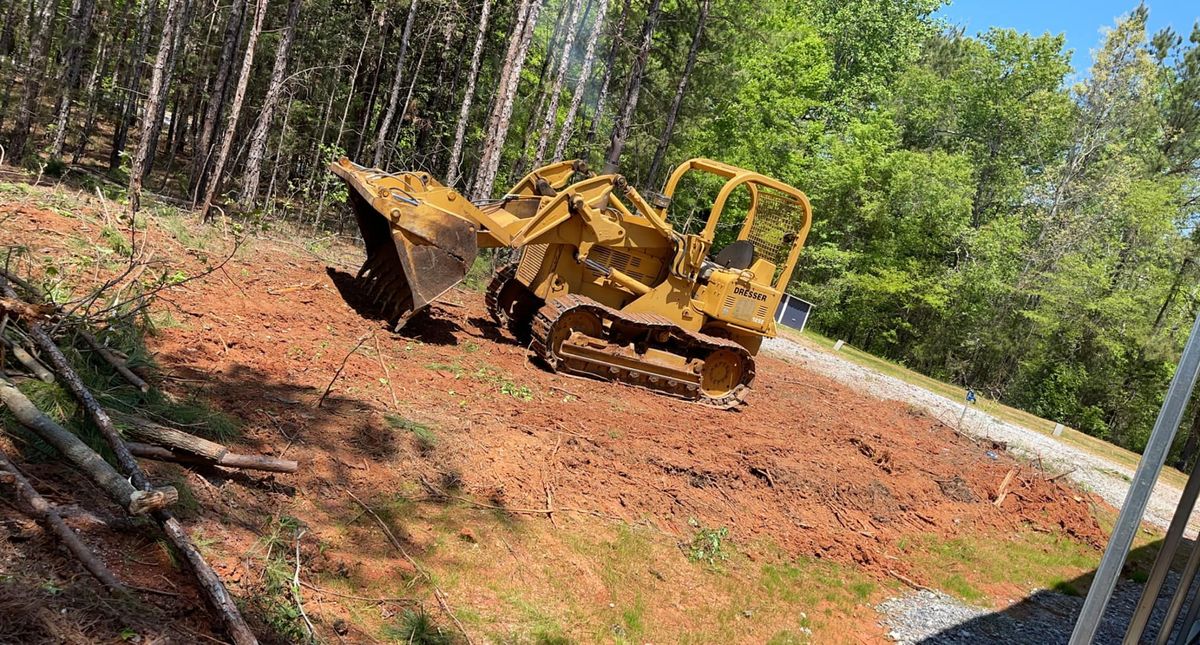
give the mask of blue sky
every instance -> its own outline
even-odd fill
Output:
[[[1117,17],[1126,14],[1136,6],[1137,0],[1096,0],[1072,1],[1050,0],[954,0],[935,14],[955,24],[964,25],[969,36],[982,32],[993,26],[1015,29],[1039,35],[1046,32],[1054,34],[1065,33],[1068,48],[1074,50],[1073,65],[1078,75],[1085,75],[1091,62],[1091,50],[1099,45],[1102,39],[1101,28],[1114,24]],[[1186,39],[1195,20],[1200,17],[1200,3],[1195,0],[1148,0],[1150,35],[1169,24]]]

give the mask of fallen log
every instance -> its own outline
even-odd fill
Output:
[[[38,305],[30,304],[15,297],[0,297],[0,312],[8,313],[18,319],[35,320],[49,316],[57,309],[47,305]]]
[[[177,519],[168,510],[159,510],[152,513],[170,543],[182,554],[192,570],[210,606],[220,617],[232,641],[237,645],[256,645],[258,641],[241,615],[240,611],[220,579],[196,548]],[[31,323],[28,328],[34,340],[48,357],[54,369],[99,429],[116,457],[118,464],[137,488],[148,492],[152,487],[106,412],[98,403],[50,337],[38,323]],[[5,279],[0,278],[0,293],[11,298],[19,297]]]
[[[132,476],[135,471],[141,476],[136,461],[125,445],[111,419],[82,381],[63,353],[40,323],[29,321],[27,325],[29,335],[49,362],[66,387],[79,402],[86,412],[90,416],[112,450],[121,469]],[[5,280],[0,279],[0,293],[15,300],[19,296]],[[149,482],[140,483],[133,477],[135,485],[141,488],[148,488]]]
[[[21,343],[13,341],[7,338],[0,338],[0,340],[10,351],[15,359],[28,371],[40,380],[47,383],[53,383],[55,379],[53,373],[44,366],[35,358],[25,350]]]
[[[166,452],[176,458],[169,458],[162,452],[153,452],[168,461],[187,460],[207,462],[232,468],[260,470],[272,472],[293,473],[298,470],[298,462],[274,457],[232,453],[227,446],[172,428],[139,417],[128,415],[118,415],[119,419],[126,425],[128,434],[144,442],[167,449]],[[139,455],[130,443],[131,449],[136,456],[154,458],[148,450]]]
[[[214,460],[190,453],[161,446],[135,442],[127,442],[131,452],[137,457],[159,461],[177,463],[215,465],[229,468],[259,470],[271,472],[294,473],[298,468],[298,463],[291,460],[278,459],[273,457],[245,455],[227,453],[219,460]]]
[[[49,528],[63,544],[99,582],[115,594],[129,593],[127,589],[65,523],[56,508],[52,505],[35,490],[28,480],[7,457],[4,452],[0,450],[0,472],[9,476],[5,479],[11,479],[18,496],[32,511],[33,516]]]
[[[165,507],[178,501],[178,491],[172,487],[152,488],[148,490],[138,490],[101,457],[72,433],[63,428],[43,413],[8,380],[0,377],[0,400],[20,422],[56,449],[73,464],[84,472],[114,500],[133,515],[142,515]]]
[[[150,388],[148,383],[130,369],[125,361],[118,357],[108,348],[99,342],[97,338],[85,329],[79,329],[79,334],[91,348],[115,369],[124,379],[144,393],[149,392]]]

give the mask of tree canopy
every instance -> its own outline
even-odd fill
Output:
[[[975,37],[932,17],[942,0],[727,0],[395,0],[202,3],[188,0],[0,0],[0,130],[7,158],[54,175],[82,169],[128,184],[132,205],[143,188],[195,203],[237,205],[250,222],[282,216],[338,231],[349,221],[326,163],[340,155],[387,167],[426,170],[479,197],[492,196],[544,159],[560,154],[600,165],[611,155],[634,184],[656,189],[675,162],[703,155],[771,174],[808,192],[816,211],[810,241],[788,291],[816,303],[814,328],[880,355],[1137,450],[1142,448],[1198,304],[1200,180],[1200,24],[1187,33],[1147,33],[1148,8],[1140,4],[1110,27],[1089,70],[1073,70],[1063,36],[994,28]],[[671,216],[682,227],[695,201],[682,198]]]

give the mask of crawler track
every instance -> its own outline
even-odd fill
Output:
[[[537,309],[544,303],[529,291],[527,287],[515,279],[519,262],[515,261],[507,264],[495,271],[485,291],[485,303],[489,314],[496,323],[506,328],[520,341],[527,342],[530,336],[530,322]]]
[[[553,371],[563,373],[625,383],[670,396],[690,400],[719,409],[731,409],[743,403],[754,377],[754,359],[743,347],[732,341],[685,330],[663,317],[652,314],[625,314],[580,295],[570,295],[547,302],[533,317],[531,348]],[[633,346],[639,346],[639,353],[647,349],[668,352],[684,358],[704,361],[722,349],[740,358],[742,369],[738,382],[724,394],[712,396],[697,384],[677,378],[655,374],[654,370],[628,365],[629,361],[607,361],[600,359],[585,359],[556,352],[552,340],[558,328],[569,315],[578,312],[589,314],[604,322],[600,340],[614,351],[623,351]]]

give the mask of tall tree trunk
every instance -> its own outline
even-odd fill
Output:
[[[19,25],[21,17],[17,15],[17,8],[23,4],[22,0],[9,0],[5,14],[4,31],[0,31],[0,53],[3,57],[3,67],[0,67],[0,78],[10,78],[14,77],[15,39],[15,26]],[[3,96],[0,100],[0,129],[2,129],[11,97],[12,83],[4,84]]]
[[[175,31],[174,26],[180,18],[180,4],[185,0],[169,0],[167,7],[158,49],[152,73],[150,87],[142,118],[143,130],[157,112],[160,102],[165,101],[170,81],[167,62],[174,44]],[[143,177],[150,146],[153,145],[144,132],[139,141],[131,168],[128,195],[130,216],[135,216],[139,209]]]
[[[310,190],[316,186],[318,177],[324,177],[325,173],[321,163],[324,152],[324,144],[336,91],[340,83],[344,65],[335,65],[334,76],[328,91],[328,100],[323,111],[322,125],[313,150],[312,162],[309,166],[310,175],[307,182]],[[320,212],[315,213],[314,229],[319,222]]]
[[[648,57],[652,46],[654,32],[662,0],[652,0],[642,26],[641,41],[637,55],[632,64],[619,118],[615,124],[612,131],[604,169],[605,173],[616,172],[621,154],[629,133],[637,103]]]
[[[351,81],[344,105],[343,110],[333,148],[339,150],[350,108],[356,96],[356,90],[361,76],[362,62],[374,25],[374,14],[370,14],[367,27],[351,76]]]
[[[109,158],[109,166],[112,171],[118,168],[128,140],[128,133],[136,113],[139,100],[139,93],[136,88],[140,86],[144,64],[143,60],[149,45],[159,6],[159,0],[144,0],[145,9],[141,15],[138,36],[133,42],[133,46],[123,80],[118,86],[123,93],[120,109],[121,117],[114,131]]]
[[[397,58],[396,71],[392,86],[387,109],[383,120],[377,132],[373,160],[373,165],[379,167],[382,163],[384,149],[388,142],[388,134],[395,116],[401,90],[408,47],[413,25],[418,11],[419,0],[412,0],[409,9],[401,39],[400,50]]]
[[[428,102],[424,107],[424,112],[431,115],[440,115],[445,113],[443,96],[454,90],[446,86],[446,70],[448,66],[452,41],[457,21],[457,1],[451,0],[446,11],[446,18],[441,25],[443,38],[440,45],[434,81]],[[430,138],[433,133],[432,119],[424,119],[424,126],[419,128],[414,150],[422,156],[418,163],[421,167],[431,170],[437,165],[428,162],[432,157],[436,157],[436,152],[430,144]]]
[[[12,56],[15,44],[14,33],[14,25],[18,22],[18,18],[16,14],[17,7],[21,4],[21,0],[10,0],[5,11],[5,18],[4,27],[0,34],[0,55],[7,56]]]
[[[420,53],[412,71],[411,77],[404,101],[401,105],[396,130],[398,136],[405,119],[409,115],[412,108],[412,100],[416,84],[419,78],[426,54],[433,35],[433,30],[429,30],[423,40]],[[392,153],[396,146],[389,147],[384,159],[384,165],[390,165]]]
[[[236,132],[242,106],[251,75],[257,42],[261,32],[267,8],[267,0],[258,0],[256,5],[254,19],[248,39],[236,89],[231,103],[225,131],[220,141],[219,149],[207,187],[206,194],[200,211],[203,220],[207,221],[211,220],[211,207],[220,183]]]
[[[276,182],[279,169],[283,164],[281,159],[283,154],[284,143],[284,139],[286,135],[293,102],[293,98],[289,95],[287,105],[284,111],[284,117],[281,126],[274,162],[271,166],[271,177],[268,185],[266,203],[271,206],[274,202],[274,198]],[[273,213],[273,206],[271,210]]]
[[[664,160],[691,74],[694,68],[703,39],[703,34],[709,11],[711,0],[700,0],[696,25],[685,66],[676,89],[663,131],[647,176],[649,185],[656,186],[657,177]]]
[[[10,142],[9,157],[19,161],[25,156],[33,122],[36,115],[53,32],[58,0],[44,0],[39,4],[35,5],[30,16],[30,21],[32,30],[23,86],[23,92]]]
[[[455,186],[460,176],[460,164],[468,121],[478,78],[483,49],[485,44],[492,0],[483,0],[471,62],[471,66],[459,111],[459,115],[456,126],[455,135],[446,173],[446,182],[448,186]]]
[[[521,130],[521,143],[518,149],[519,153],[513,161],[510,176],[518,176],[523,175],[529,149],[530,136],[543,113],[546,105],[547,95],[545,88],[545,84],[548,72],[552,73],[556,68],[557,59],[553,54],[559,46],[559,40],[572,18],[572,7],[575,0],[569,0],[571,4],[564,0],[559,12],[554,29],[546,46],[534,93],[536,97],[536,107],[527,111],[526,120],[524,126]]]
[[[527,55],[543,0],[521,0],[513,33],[510,39],[487,128],[479,166],[471,194],[473,199],[480,200],[490,197],[501,159],[502,148],[510,123],[521,72]]]
[[[79,82],[83,64],[83,54],[91,33],[91,24],[95,6],[95,0],[74,0],[67,35],[69,43],[64,59],[65,70],[60,83],[60,94],[58,100],[56,124],[51,152],[52,158],[61,158],[65,141],[67,127],[73,93]]]
[[[357,161],[361,158],[363,149],[369,140],[374,142],[368,135],[373,122],[376,102],[379,97],[380,83],[384,57],[386,53],[386,44],[390,41],[394,29],[385,12],[381,13],[378,26],[381,30],[379,50],[374,62],[371,77],[371,85],[367,99],[361,112],[358,131],[354,147],[349,157]]]
[[[250,138],[250,146],[245,166],[241,204],[248,207],[256,201],[261,172],[261,163],[265,150],[273,114],[282,93],[284,76],[286,72],[289,52],[294,38],[295,27],[300,13],[301,0],[290,0],[285,27],[277,48],[268,89]]]
[[[567,72],[569,68],[576,35],[580,29],[576,22],[582,23],[583,19],[579,15],[583,0],[573,0],[570,19],[562,49],[561,57],[555,77],[549,93],[549,101],[541,126],[535,154],[533,160],[532,167],[537,168],[542,165],[550,137],[553,133],[557,120],[559,103]]]
[[[566,153],[566,149],[572,136],[575,122],[586,91],[594,63],[596,46],[606,18],[608,0],[598,0],[598,11],[586,45],[580,73],[576,83],[572,99],[563,123],[562,130],[554,150],[553,158],[557,160],[563,159]]]
[[[227,20],[222,47],[215,74],[209,87],[207,108],[203,122],[193,150],[193,168],[190,182],[192,190],[192,205],[199,203],[199,196],[206,187],[205,179],[208,175],[207,171],[212,153],[213,141],[225,103],[225,95],[233,68],[235,55],[242,31],[247,0],[233,0]]]
[[[89,98],[83,127],[72,156],[71,164],[78,164],[87,147],[94,132],[98,113],[101,93],[97,87],[99,78],[107,76],[108,63],[110,57],[106,55],[109,43],[102,35],[97,51],[93,68],[85,88],[85,95]]]
[[[154,166],[158,144],[168,105],[168,101],[164,100],[157,105],[157,110],[151,115],[152,119],[148,127],[144,126],[142,136],[148,138],[147,157],[143,168],[144,178],[149,176]],[[181,52],[184,48],[183,36],[191,22],[195,0],[183,0],[182,17],[175,24],[171,50],[168,56],[165,73],[167,80],[171,79]]]
[[[625,0],[622,12],[614,28],[597,97],[593,108],[586,139],[589,149],[595,141],[599,122],[604,112],[617,56],[631,9],[631,0]]]

